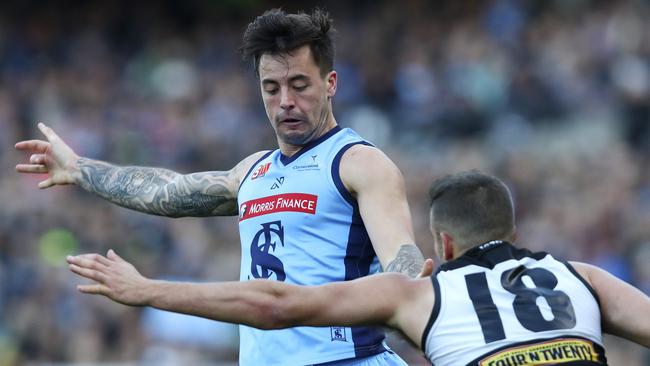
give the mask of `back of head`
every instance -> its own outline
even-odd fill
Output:
[[[310,14],[301,13],[289,14],[279,9],[272,9],[259,16],[248,25],[243,37],[243,43],[240,49],[245,61],[250,62],[257,74],[260,60],[263,54],[284,54],[308,44],[315,62],[319,67],[321,76],[325,76],[328,72],[333,70],[334,56],[334,48],[332,36],[333,31],[332,21],[327,12],[317,9]]]
[[[459,249],[468,249],[474,246],[493,240],[508,240],[514,232],[514,210],[511,195],[506,185],[497,178],[477,171],[470,171],[447,176],[439,179],[434,182],[430,190],[431,204],[431,224],[437,232],[445,231],[453,237],[456,245]]]

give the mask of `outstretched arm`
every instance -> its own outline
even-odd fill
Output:
[[[121,167],[100,161],[85,158],[81,158],[76,162],[81,175],[76,179],[76,183],[88,191],[94,193],[111,202],[128,208],[151,214],[173,217],[190,216],[215,216],[236,215],[238,210],[237,203],[238,176],[246,163],[245,161],[230,171],[201,172],[184,175],[166,169],[134,166]]]
[[[605,332],[619,336],[650,348],[650,298],[637,289],[603,270],[595,266],[577,262],[571,262],[575,269],[588,281],[599,297],[603,328]]]
[[[429,276],[433,268],[432,263],[427,263],[423,270],[425,262],[420,250],[415,244],[410,211],[406,195],[404,181],[402,174],[392,161],[378,149],[363,145],[355,145],[345,152],[341,161],[340,170],[341,178],[347,189],[357,200],[362,218],[376,253],[383,267],[386,272],[401,272],[413,277],[420,275]]]
[[[264,152],[254,154],[245,159],[229,171],[202,172],[184,175],[166,169],[158,168],[127,166],[123,167],[100,161],[80,157],[50,128],[41,123],[38,126],[48,141],[37,140],[23,141],[16,144],[16,148],[32,153],[29,164],[20,164],[16,166],[17,171],[25,173],[46,173],[49,177],[39,184],[39,188],[47,188],[54,185],[69,184],[77,184],[87,190],[113,203],[128,208],[151,214],[171,217],[236,215],[238,210],[236,197],[240,181],[251,166]]]
[[[92,253],[67,258],[71,271],[83,277],[93,280],[94,284],[77,286],[82,293],[103,295],[122,304],[136,306],[150,306],[165,310],[199,316],[215,320],[244,324],[263,329],[280,329],[299,325],[316,326],[338,325],[345,326],[373,324],[399,326],[395,321],[399,306],[408,306],[408,300],[417,298],[414,282],[404,275],[391,273],[367,277],[354,281],[334,283],[318,286],[297,286],[269,280],[255,280],[243,282],[203,283],[187,283],[150,280],[144,277],[129,263],[110,250],[106,257]],[[423,279],[425,286],[431,281]]]

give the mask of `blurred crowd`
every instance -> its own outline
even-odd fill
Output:
[[[650,294],[650,13],[650,1],[561,0],[425,1],[285,2],[260,0],[128,2],[127,1],[14,1],[0,4],[0,299],[0,366],[30,363],[236,364],[238,348],[237,327],[148,309],[129,308],[76,292],[75,285],[83,281],[66,271],[65,254],[115,250],[148,277],[193,281],[232,280],[237,278],[240,253],[236,218],[170,219],[146,215],[113,206],[75,187],[36,188],[41,177],[15,174],[13,166],[29,158],[13,150],[15,141],[41,137],[35,127],[37,120],[50,124],[80,155],[121,164],[159,166],[182,172],[229,169],[244,156],[276,145],[261,103],[258,85],[250,65],[243,64],[237,51],[245,25],[266,9],[281,6],[289,12],[321,5],[335,18],[339,86],[333,109],[339,125],[353,128],[385,151],[404,172],[419,245],[427,256],[434,256],[428,228],[428,187],[433,178],[473,167],[502,177],[513,190],[517,208],[519,245],[598,265]],[[608,337],[611,364],[650,365],[647,350]],[[398,343],[397,347],[412,364],[423,362],[417,353]]]

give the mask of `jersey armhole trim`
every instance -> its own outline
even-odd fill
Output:
[[[582,277],[568,261],[562,261],[562,262],[574,276],[578,278],[589,291],[592,295],[596,301],[600,309],[601,305],[600,300],[596,292],[590,284]]]
[[[242,180],[239,186],[238,191],[242,189],[241,188],[246,180],[258,163],[265,159],[276,150],[271,150],[266,153],[256,161],[254,162],[256,163],[252,164],[248,171]]]
[[[337,189],[341,195],[350,205],[354,207],[356,205],[356,201],[347,189],[341,179],[339,169],[341,160],[344,153],[350,148],[355,145],[359,144],[374,147],[371,143],[364,141],[356,141],[348,144],[342,147],[335,156],[332,163],[331,168],[331,175],[334,183]]]
[[[441,304],[441,293],[439,283],[436,275],[432,276],[431,275],[431,279],[434,291],[434,305],[430,316],[422,335],[421,347],[423,352],[426,354],[426,342],[432,327],[438,316],[440,312]]]

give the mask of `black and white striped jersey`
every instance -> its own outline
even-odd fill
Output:
[[[602,340],[600,311],[597,296],[589,285],[573,268],[570,264],[556,259],[544,252],[534,253],[502,241],[493,241],[474,248],[455,260],[442,265],[432,278],[435,295],[435,304],[428,324],[424,332],[422,345],[427,356],[434,365],[459,365],[504,366],[559,364],[600,365],[606,364]]]

